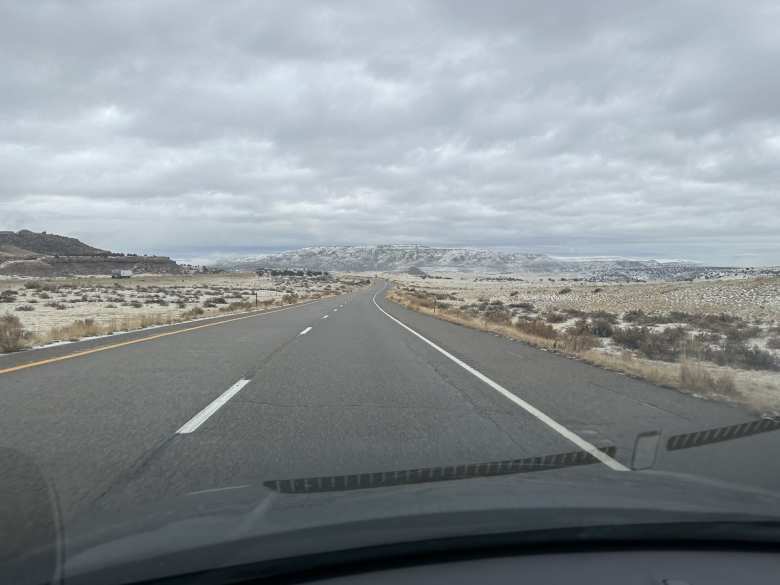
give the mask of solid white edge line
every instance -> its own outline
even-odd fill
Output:
[[[244,387],[251,380],[247,379],[241,379],[232,386],[216,399],[212,402],[176,431],[177,434],[188,434],[193,432],[207,420],[220,408]]]
[[[312,327],[308,327],[299,333],[299,335],[305,335],[312,330]]]
[[[376,296],[387,288],[387,286],[381,291],[377,291],[373,297],[373,302],[379,311],[419,338],[470,373],[517,405],[571,442],[597,459],[610,468],[616,471],[629,471],[629,468],[603,452],[581,437],[568,429],[534,406],[514,394],[499,384],[426,338],[422,335],[382,309],[376,301]]]

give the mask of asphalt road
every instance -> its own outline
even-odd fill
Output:
[[[285,478],[359,473],[504,460],[591,449],[598,453],[605,473],[634,473],[637,465],[773,489],[780,488],[777,458],[780,433],[768,432],[676,451],[664,448],[671,436],[751,421],[750,413],[726,404],[702,400],[532,348],[524,344],[415,313],[383,299],[384,282],[348,294],[277,311],[174,326],[0,357],[0,446],[29,455],[54,487],[66,522],[95,508],[129,507],[169,496]],[[614,458],[597,450],[614,446]],[[637,456],[637,435],[645,436]]]

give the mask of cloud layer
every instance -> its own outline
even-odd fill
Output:
[[[416,243],[511,246],[534,251],[690,257],[717,262],[780,263],[780,8],[777,3],[657,2],[460,2],[369,3],[357,0],[324,4],[288,2],[0,2],[0,229],[28,228],[64,232],[111,249],[173,251],[343,243]]]

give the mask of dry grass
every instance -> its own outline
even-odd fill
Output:
[[[719,375],[715,376],[705,367],[699,363],[686,361],[679,364],[680,368],[680,387],[695,391],[709,392],[713,391],[718,394],[727,395],[733,395],[736,391],[736,385],[734,376],[728,372],[723,372]]]
[[[56,342],[67,341],[202,318],[296,303],[346,292],[353,286],[366,284],[365,279],[335,277],[328,279],[258,277],[254,272],[199,275],[154,275],[138,276],[128,280],[116,281],[106,277],[70,277],[43,279],[0,278],[0,303],[0,307],[17,316],[25,333],[21,342],[6,342],[9,351]],[[22,309],[28,306],[35,309],[29,312]]]
[[[205,311],[198,306],[184,312],[176,312],[143,314],[115,319],[108,322],[97,322],[92,319],[85,319],[77,320],[69,324],[52,328],[45,332],[33,335],[27,345],[39,346],[62,341],[74,341],[85,338],[137,330],[155,326],[169,325],[195,319],[213,317],[217,315],[204,316]],[[236,302],[222,307],[218,313],[225,314],[249,312],[255,309],[254,304],[246,302]],[[272,305],[266,303],[256,310],[262,312],[268,310]],[[303,302],[309,299],[305,297],[299,297],[296,302]],[[11,351],[22,349],[21,345],[16,349]]]
[[[457,309],[435,310],[395,289],[388,295],[388,299],[418,312],[472,328],[495,333],[525,342],[532,346],[554,351],[606,369],[616,371],[663,386],[676,389],[706,398],[736,402],[759,412],[776,414],[780,409],[780,378],[768,372],[758,373],[703,363],[688,359],[681,362],[666,362],[641,358],[629,351],[611,353],[595,350],[588,336],[559,335],[553,339],[549,335],[549,330],[534,321],[521,322],[517,325],[493,323],[485,319],[471,316]],[[541,334],[532,334],[536,329]]]
[[[17,351],[25,347],[27,334],[23,328],[21,322],[18,317],[9,314],[0,317],[0,352],[10,352]]]
[[[647,313],[678,311],[715,314],[726,313],[752,320],[758,318],[765,322],[780,321],[780,277],[686,282],[656,282],[623,284],[605,283],[597,284],[582,282],[570,283],[562,290],[560,282],[541,282],[538,278],[527,275],[504,275],[524,277],[523,282],[487,282],[474,273],[441,273],[448,279],[424,280],[412,276],[387,273],[383,277],[402,286],[413,286],[419,290],[434,293],[446,293],[459,297],[459,302],[472,303],[483,297],[501,300],[506,303],[521,303],[533,306],[541,313],[569,308],[590,312],[602,310],[619,314],[640,308]],[[567,288],[569,292],[561,294]]]

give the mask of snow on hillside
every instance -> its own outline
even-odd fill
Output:
[[[301,268],[332,271],[384,271],[391,272],[406,271],[413,267],[429,272],[456,271],[490,273],[553,274],[578,276],[586,279],[627,281],[669,279],[683,279],[703,277],[708,269],[702,265],[682,260],[663,261],[613,257],[556,257],[547,255],[474,248],[442,248],[414,245],[377,245],[373,246],[321,246],[222,261],[219,266],[229,269],[251,270],[259,268]]]

